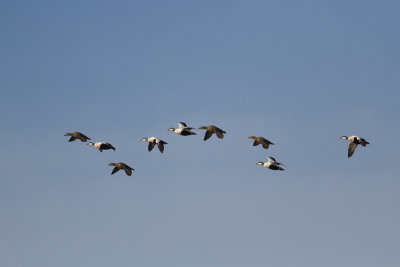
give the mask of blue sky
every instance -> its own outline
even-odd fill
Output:
[[[0,157],[0,266],[175,266],[399,266],[400,181],[398,168],[399,98],[400,36],[399,2],[393,1],[45,1],[3,1],[0,5],[0,71],[2,94],[0,102],[2,149]],[[195,127],[214,124],[228,132],[223,140],[212,138],[205,143],[202,139],[204,131],[197,130],[198,136],[180,137],[166,130],[176,126],[179,120]],[[80,142],[68,143],[63,133],[80,130],[96,141],[109,141],[118,150],[101,152]],[[347,143],[338,137],[353,134],[366,138],[372,145],[358,148],[351,159],[347,159]],[[154,135],[168,142],[163,155],[157,151],[147,152],[147,145],[138,140]],[[287,165],[285,172],[275,172],[255,165],[270,155]],[[108,163],[122,161],[136,169],[130,178],[119,172],[112,176]],[[249,135],[264,136],[276,144],[266,151],[252,145]]]

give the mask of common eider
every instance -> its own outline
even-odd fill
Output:
[[[176,134],[184,136],[192,135],[196,135],[197,134],[191,131],[194,128],[186,126],[186,123],[182,122],[178,122],[178,126],[179,126],[177,129],[171,128],[168,129],[168,131],[174,131]]]
[[[132,172],[134,169],[125,164],[121,162],[117,163],[111,163],[107,164],[110,166],[114,166],[114,168],[111,174],[112,175],[117,172],[121,169],[124,170],[127,175],[130,176],[132,175]]]
[[[166,142],[155,137],[151,137],[147,138],[142,138],[141,141],[145,141],[149,142],[148,147],[148,151],[151,151],[154,147],[157,143],[157,145],[161,153],[163,153],[164,149],[164,145],[167,144]]]
[[[94,146],[99,149],[100,152],[104,151],[102,150],[106,150],[113,149],[115,152],[115,147],[114,147],[109,143],[104,142],[100,142],[92,143],[94,142],[90,142],[88,143],[87,144],[87,145],[92,146]]]
[[[283,171],[284,169],[279,165],[283,165],[283,164],[276,161],[275,158],[271,157],[268,157],[268,161],[266,162],[259,162],[255,164],[258,165],[262,165],[267,168],[274,170],[278,170]]]
[[[71,136],[71,137],[68,142],[71,142],[77,139],[79,139],[83,142],[87,142],[87,140],[91,140],[90,138],[79,132],[74,132],[72,133],[65,133],[64,136]]]
[[[364,139],[357,136],[353,136],[347,137],[348,136],[343,136],[339,138],[342,139],[347,140],[349,141],[348,154],[348,158],[349,158],[353,155],[358,144],[360,144],[365,147],[365,146],[370,143],[368,142]]]
[[[206,131],[204,138],[204,142],[205,141],[211,137],[214,133],[218,136],[217,137],[222,139],[226,133],[226,132],[219,128],[215,126],[211,125],[209,126],[202,126],[198,129],[205,129]]]
[[[251,136],[247,138],[251,139],[255,139],[254,140],[253,146],[256,146],[261,144],[262,145],[264,149],[268,149],[269,147],[269,145],[273,145],[275,144],[266,139],[262,137],[259,137]]]

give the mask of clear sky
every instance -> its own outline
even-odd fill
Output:
[[[0,265],[14,267],[97,267],[120,266],[162,267],[321,266],[400,266],[400,173],[398,168],[399,138],[400,5],[398,1],[146,1],[1,1],[0,6],[0,120],[2,141],[0,159]],[[166,130],[176,126],[179,120],[195,127],[214,124],[228,132],[223,140],[213,137],[205,143],[202,139],[205,131],[196,129],[197,136],[182,137]],[[118,150],[101,152],[78,141],[68,143],[64,133],[78,130],[96,141],[109,141]],[[343,135],[359,135],[372,143],[365,148],[359,146],[351,160],[347,158],[347,142],[338,138]],[[157,151],[147,152],[147,144],[138,140],[154,135],[168,142],[163,155]],[[284,172],[275,172],[255,164],[271,155],[288,166]],[[130,178],[120,172],[112,176],[108,163],[121,161],[136,169]],[[252,145],[249,135],[264,136],[276,144],[267,150]]]

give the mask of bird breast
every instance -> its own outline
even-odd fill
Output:
[[[100,149],[100,147],[102,143],[103,142],[97,142],[96,144],[95,142],[95,147],[99,149]]]

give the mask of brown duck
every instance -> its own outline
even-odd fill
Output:
[[[204,138],[204,142],[205,141],[211,137],[214,133],[216,134],[218,138],[222,139],[226,133],[226,132],[219,128],[215,126],[211,125],[209,126],[202,126],[198,129],[205,129],[206,131]]]
[[[262,145],[264,149],[268,149],[269,147],[269,145],[273,145],[275,144],[266,139],[262,137],[260,137],[250,136],[249,139],[254,139],[253,147],[254,146],[256,146],[261,144]]]
[[[117,163],[111,163],[107,164],[110,166],[114,166],[114,168],[111,174],[112,175],[122,169],[123,170],[124,170],[127,175],[130,176],[132,175],[132,172],[134,169],[125,164],[121,162]]]
[[[87,140],[91,140],[90,138],[79,132],[75,132],[71,133],[65,133],[64,136],[71,136],[71,137],[68,142],[71,142],[76,140],[77,139],[81,140],[83,142],[87,142]]]

